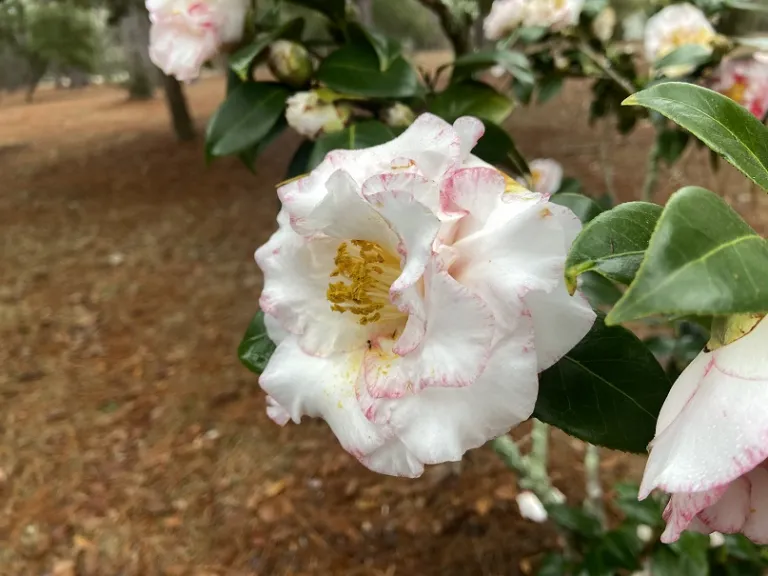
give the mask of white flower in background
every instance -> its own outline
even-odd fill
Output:
[[[563,174],[563,168],[558,162],[552,159],[535,159],[529,163],[531,174],[532,187],[534,191],[543,194],[550,195],[556,193],[560,188],[562,184]]]
[[[765,408],[768,403],[768,320],[762,319],[749,334],[711,352],[701,352],[675,382],[659,414],[656,431],[640,490],[640,497],[644,498],[655,488],[672,494],[664,515],[667,525],[661,541],[674,542],[686,528],[702,532],[741,533],[757,543],[768,544],[768,413]]]
[[[405,105],[398,102],[384,109],[382,113],[382,119],[388,126],[395,127],[406,127],[412,124],[415,119],[415,115],[412,109]]]
[[[484,22],[484,31],[487,38],[491,40],[497,40],[505,36],[520,26],[532,26],[549,28],[553,30],[559,30],[577,24],[585,0],[494,0],[491,10]]]
[[[709,535],[710,545],[711,548],[716,548],[725,545],[725,539],[724,535],[718,532],[713,532]]]
[[[768,63],[764,63],[750,57],[749,59],[731,59],[722,61],[715,74],[710,87],[727,96],[743,106],[762,121],[768,112]]]
[[[283,205],[276,234],[255,253],[265,277],[260,301],[270,338],[279,345],[261,377],[261,386],[270,396],[268,412],[279,423],[308,416],[325,418],[345,449],[373,471],[412,477],[422,474],[424,465],[459,460],[465,452],[505,432],[531,415],[538,391],[537,373],[553,364],[585,336],[594,320],[594,313],[581,295],[569,296],[562,280],[566,252],[582,225],[570,210],[547,202],[546,196],[524,190],[500,172],[469,153],[485,129],[478,119],[463,117],[452,125],[425,113],[400,136],[387,144],[366,149],[332,151],[312,173],[277,190]]]
[[[288,98],[286,102],[287,106],[285,114],[287,123],[300,134],[312,140],[322,133],[328,133],[343,130],[347,117],[345,111],[331,103],[323,102],[315,91],[309,92],[298,92]]]
[[[636,531],[636,535],[639,540],[644,543],[650,542],[653,537],[653,529],[647,525],[642,524],[637,526]]]
[[[687,45],[700,45],[712,49],[716,34],[714,29],[702,11],[692,4],[691,3],[673,4],[664,8],[649,19],[646,25],[644,36],[645,55],[648,62],[652,63],[681,47]],[[691,66],[684,65],[669,67],[663,71],[668,77],[678,77],[686,74],[693,70]]]
[[[617,22],[617,15],[615,10],[610,6],[604,8],[593,21],[591,26],[594,36],[603,42],[606,42],[611,39],[614,33]]]
[[[174,76],[181,81],[189,81],[196,78],[203,64],[217,54],[221,45],[239,41],[242,36],[245,18],[248,7],[248,0],[145,0],[151,22],[149,54],[152,60],[165,74]]]
[[[533,492],[527,491],[523,491],[516,496],[516,501],[518,505],[520,513],[522,517],[537,523],[542,523],[546,521],[548,517],[547,511],[541,501]]]

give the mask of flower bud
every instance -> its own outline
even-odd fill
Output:
[[[329,133],[343,130],[350,113],[346,106],[339,106],[322,101],[316,91],[297,93],[287,99],[286,118],[289,125],[300,134],[312,140],[322,133]]]
[[[270,51],[268,61],[268,66],[277,79],[295,88],[303,87],[310,80],[312,73],[312,64],[308,51],[300,44],[286,40],[278,40],[270,45]]]
[[[536,523],[542,523],[546,521],[548,517],[547,511],[537,496],[533,492],[525,491],[517,495],[516,499],[521,516]]]
[[[653,529],[647,525],[642,524],[637,526],[636,533],[637,537],[641,542],[646,543],[650,542],[653,537]]]
[[[412,124],[415,119],[415,113],[407,106],[398,102],[383,110],[382,115],[382,119],[389,127],[406,127]]]

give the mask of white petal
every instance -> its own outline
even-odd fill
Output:
[[[750,487],[750,505],[749,516],[742,529],[745,536],[754,542],[764,545],[768,543],[768,471],[761,466],[751,471],[747,476]]]
[[[498,170],[488,167],[478,167],[476,168],[463,168],[456,171],[444,181],[440,200],[442,212],[448,215],[461,218],[454,232],[457,238],[467,237],[481,229],[495,209],[501,205],[505,187],[505,181],[503,176]]]
[[[690,524],[694,521],[699,512],[716,503],[725,492],[727,486],[723,486],[708,491],[687,493],[673,494],[663,514],[664,520],[668,523],[660,541],[667,543],[676,541],[684,530],[688,529]]]
[[[266,411],[269,417],[278,425],[283,426],[291,420],[290,414],[270,396],[266,396],[266,400],[267,406]]]
[[[461,161],[467,159],[471,151],[485,132],[485,128],[482,121],[474,117],[464,116],[459,118],[454,122],[453,126],[457,133],[460,139]]]
[[[264,322],[267,334],[271,341],[278,344],[290,334],[280,323],[275,317],[265,314],[264,317]]]
[[[698,388],[677,416],[654,441],[641,488],[641,496],[656,486],[672,493],[702,491],[725,484],[750,471],[768,457],[768,420],[765,416],[764,406],[768,405],[768,363],[765,352],[765,346],[768,339],[768,322],[764,319],[746,336],[706,356],[708,361]],[[687,393],[680,392],[673,401],[678,404]],[[698,372],[702,369],[698,363],[693,369]],[[685,388],[692,386],[685,379]]]
[[[740,531],[749,515],[750,507],[750,483],[743,476],[730,483],[722,496],[713,504],[700,512],[698,517],[709,529],[723,533],[735,533]]]
[[[537,159],[530,162],[530,167],[534,183],[534,191],[544,194],[549,195],[553,194],[558,191],[562,183],[563,173],[563,168],[557,161],[550,159]]]
[[[299,423],[303,416],[323,418],[330,426],[345,450],[359,458],[372,453],[384,445],[386,438],[382,430],[366,418],[360,409],[357,399],[355,386],[363,356],[363,351],[340,354],[323,358],[308,355],[301,350],[296,339],[290,336],[279,345],[260,378],[260,385],[273,399],[275,403],[283,407],[294,422]]]
[[[197,77],[201,66],[216,54],[218,47],[218,39],[214,30],[205,30],[199,31],[190,29],[183,18],[174,18],[158,21],[153,23],[150,30],[150,43],[149,54],[152,61],[165,73],[173,76],[182,81],[190,81]]]
[[[523,298],[533,318],[535,333],[535,346],[538,362],[538,370],[542,371],[553,365],[586,336],[595,321],[596,316],[588,302],[580,293],[569,295],[563,282],[550,293],[535,291],[529,293]]]

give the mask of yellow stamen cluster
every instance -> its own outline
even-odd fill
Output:
[[[713,33],[707,29],[702,27],[702,28],[693,29],[681,28],[673,32],[670,37],[670,44],[676,48],[686,45],[692,44],[707,45],[713,40]]]
[[[741,81],[736,81],[733,85],[723,92],[724,95],[741,104],[744,104],[744,99],[747,88],[746,82]]]
[[[351,240],[350,245],[346,241],[339,245],[334,261],[335,269],[330,273],[330,278],[343,278],[339,281],[328,283],[327,298],[331,305],[331,310],[341,313],[349,312],[360,317],[357,323],[365,325],[387,319],[397,313],[397,309],[389,302],[389,288],[400,272],[399,262],[375,242],[359,240]]]

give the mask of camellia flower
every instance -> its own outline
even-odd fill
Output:
[[[343,109],[331,103],[323,102],[315,91],[309,92],[297,92],[286,100],[287,105],[285,114],[287,123],[300,134],[314,140],[321,133],[328,133],[342,130],[348,117],[348,113]]]
[[[239,41],[242,36],[245,18],[248,7],[248,0],[146,0],[146,5],[151,21],[149,54],[152,60],[166,75],[171,75],[182,81],[190,81],[198,76],[201,66],[218,52],[221,45]]]
[[[533,191],[543,194],[550,195],[556,193],[560,188],[562,184],[563,174],[563,168],[558,162],[552,159],[535,159],[528,164],[531,171],[531,178]]]
[[[491,10],[484,22],[484,31],[487,38],[493,40],[500,39],[520,26],[531,26],[548,28],[556,31],[578,23],[578,19],[584,4],[584,0],[494,0]]]
[[[668,543],[677,540],[683,530],[690,529],[702,532],[741,533],[757,543],[768,544],[768,418],[765,407],[768,402],[768,320],[762,319],[748,334],[711,352],[702,352],[683,372],[673,386],[659,414],[656,431],[640,490],[640,497],[644,498],[656,487],[672,495],[663,516],[668,523],[661,540]]]
[[[401,135],[387,144],[366,149],[332,151],[310,174],[277,189],[283,205],[278,230],[255,254],[265,277],[260,302],[269,336],[278,345],[259,381],[269,396],[268,413],[279,424],[309,416],[325,418],[345,449],[373,471],[412,477],[422,474],[424,465],[459,460],[464,452],[502,434],[532,414],[538,390],[537,373],[555,363],[587,333],[595,317],[582,295],[568,296],[562,276],[566,251],[582,226],[571,211],[548,202],[545,196],[525,190],[511,179],[469,153],[485,129],[478,119],[464,117],[451,124],[425,113]]]
[[[617,24],[617,15],[615,9],[610,6],[605,7],[593,21],[591,27],[594,35],[603,42],[606,42],[612,38]]]
[[[720,65],[715,75],[711,87],[732,99],[743,106],[762,121],[768,112],[768,64],[763,63],[756,59],[734,59],[724,60]]]
[[[644,34],[645,56],[650,64],[681,47],[687,45],[700,45],[712,50],[716,34],[714,29],[702,11],[692,4],[691,3],[673,4],[662,9],[648,20]],[[664,71],[665,75],[672,77],[682,76],[690,72],[693,68],[688,65],[667,67]]]

